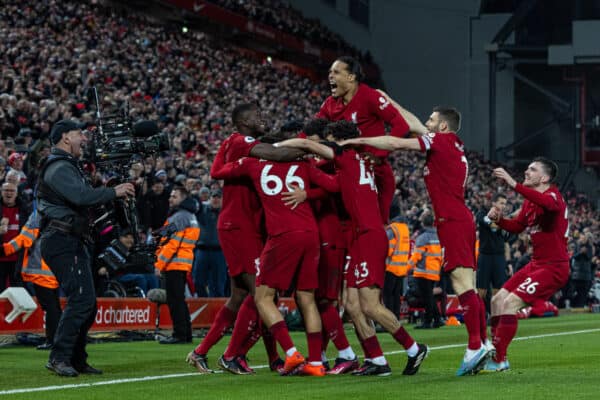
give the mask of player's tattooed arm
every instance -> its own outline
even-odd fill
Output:
[[[250,156],[253,157],[271,161],[280,162],[286,162],[293,161],[303,156],[306,153],[302,150],[297,148],[283,148],[277,147],[271,144],[265,143],[260,143],[253,147],[250,152]]]
[[[379,89],[376,90],[382,95],[389,101],[405,120],[409,126],[410,132],[412,132],[421,135],[426,134],[428,131],[421,121],[411,112],[404,108],[390,97],[387,93]]]
[[[404,149],[409,150],[422,150],[418,139],[413,138],[409,139],[400,138],[389,136],[379,136],[377,137],[362,137],[345,140],[339,143],[339,145],[368,145],[379,149],[391,151]]]

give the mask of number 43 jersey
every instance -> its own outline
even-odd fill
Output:
[[[337,176],[328,175],[308,163],[303,161],[287,162],[276,162],[261,160],[253,158],[243,158],[236,162],[226,164],[217,171],[211,171],[214,178],[219,179],[231,179],[245,176],[250,178],[261,200],[265,214],[266,225],[269,236],[273,236],[292,231],[318,231],[316,221],[310,204],[306,201],[299,204],[294,208],[285,204],[282,198],[282,193],[292,191],[297,188],[307,189],[313,184],[321,187],[330,192],[339,192],[339,185]]]

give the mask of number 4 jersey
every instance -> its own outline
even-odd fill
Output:
[[[373,166],[368,158],[358,153],[353,149],[340,147],[334,144],[328,144],[333,148],[335,153],[334,162],[338,172],[340,183],[340,189],[344,205],[350,216],[355,230],[362,232],[373,229],[383,229],[383,225],[378,204],[378,195],[375,183]]]
[[[267,231],[270,236],[274,236],[291,231],[318,231],[313,212],[308,202],[301,203],[294,209],[284,203],[281,193],[293,191],[296,187],[302,189],[309,188],[311,184],[319,186],[330,192],[335,192],[339,191],[338,177],[325,174],[307,162],[301,161],[280,163],[250,158],[242,158],[238,162],[228,163],[218,170],[210,171],[215,179],[231,179],[245,176],[250,178],[261,200],[265,214]]]

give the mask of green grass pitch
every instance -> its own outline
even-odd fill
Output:
[[[400,375],[407,357],[389,334],[379,334],[379,338],[393,371],[390,377],[327,376],[323,378],[305,377],[280,377],[268,370],[261,342],[249,353],[250,365],[257,368],[253,376],[236,376],[226,373],[199,375],[183,361],[193,345],[160,345],[154,342],[106,343],[88,345],[89,363],[105,371],[102,376],[81,376],[77,378],[56,377],[44,368],[48,353],[27,347],[15,346],[0,348],[0,399],[126,399],[131,400],[212,399],[259,400],[376,399],[462,399],[517,399],[521,400],[540,399],[595,399],[600,399],[600,314],[566,314],[556,318],[521,320],[516,340],[509,349],[510,371],[500,373],[463,377],[454,377],[465,348],[466,332],[463,326],[421,331],[408,328],[417,340],[428,344],[433,350],[416,376],[407,377]],[[209,364],[214,368],[230,337],[225,337],[209,354]],[[293,333],[293,339],[302,352],[306,350],[304,333]],[[351,329],[347,333],[356,352],[361,350]],[[335,351],[330,348],[329,355],[335,358]]]

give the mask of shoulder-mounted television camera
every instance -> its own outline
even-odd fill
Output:
[[[134,155],[146,156],[155,154],[170,148],[168,137],[165,133],[160,133],[156,123],[148,120],[143,120],[133,123],[129,116],[127,107],[120,109],[115,113],[103,115],[100,110],[97,91],[95,87],[91,89],[96,106],[96,114],[95,129],[88,130],[89,138],[87,149],[84,155],[85,162],[91,163],[101,170],[109,169],[115,171],[121,167],[130,165]]]

